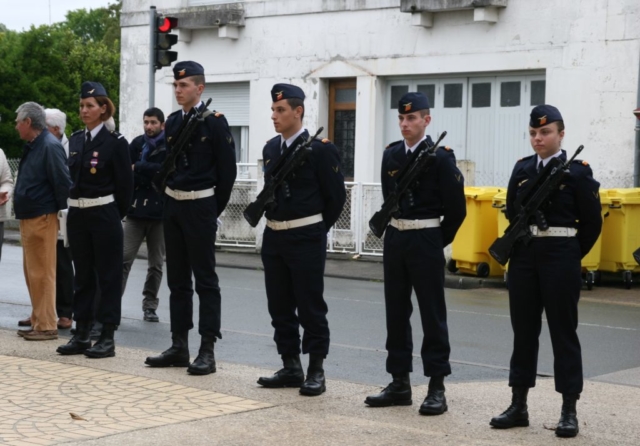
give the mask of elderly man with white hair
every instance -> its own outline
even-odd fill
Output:
[[[56,259],[56,243],[59,225],[57,215],[58,211],[67,207],[67,202],[71,182],[63,148],[59,140],[48,131],[46,125],[46,115],[43,107],[33,102],[27,102],[18,107],[15,127],[25,144],[14,192],[14,207],[16,218],[20,220],[20,230],[23,249],[23,261],[25,278],[32,305],[30,321],[32,329],[19,330],[18,334],[27,340],[49,340],[58,338],[55,303]]]
[[[58,318],[57,325],[58,329],[68,329],[72,327],[73,299],[73,281],[74,273],[70,248],[64,246],[64,240],[59,234],[56,249],[57,260],[56,263],[56,310]],[[65,134],[66,122],[67,117],[65,113],[58,109],[45,109],[47,129],[62,143],[67,159],[69,154],[69,142]]]

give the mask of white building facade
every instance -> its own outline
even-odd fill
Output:
[[[467,184],[505,186],[515,160],[532,153],[528,138],[528,116],[532,107],[547,102],[561,109],[567,129],[563,146],[570,154],[581,144],[585,145],[584,155],[604,187],[633,187],[636,158],[634,109],[638,107],[640,52],[640,2],[636,0],[567,0],[554,2],[523,0],[250,0],[240,1],[196,0],[124,0],[122,12],[122,43],[120,129],[128,139],[142,133],[142,113],[148,107],[149,7],[155,5],[159,14],[179,18],[178,60],[196,60],[204,66],[207,84],[203,98],[213,97],[212,108],[225,113],[235,137],[239,162],[254,163],[261,158],[263,143],[275,135],[271,121],[271,86],[282,81],[300,86],[306,93],[305,126],[312,132],[321,126],[340,149],[346,178],[359,183],[379,182],[381,158],[386,145],[401,138],[397,123],[397,100],[407,91],[423,91],[432,102],[430,133],[434,138],[445,129],[448,133],[444,143],[454,149],[458,160],[467,161]],[[171,68],[156,71],[155,104],[168,114],[178,107],[173,97]]]

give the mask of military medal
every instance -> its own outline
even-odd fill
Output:
[[[93,158],[90,162],[91,167],[90,172],[92,174],[96,174],[97,172],[96,166],[98,163],[98,162],[97,158]]]

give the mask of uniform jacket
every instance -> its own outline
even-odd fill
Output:
[[[91,142],[85,145],[85,130],[80,130],[72,134],[69,140],[69,158],[68,162],[72,183],[69,196],[74,199],[83,198],[96,198],[113,194],[121,217],[123,219],[130,205],[133,187],[133,178],[127,140],[117,132],[111,132],[103,127]]]
[[[25,144],[23,155],[19,165],[19,171],[14,192],[14,209],[17,219],[28,219],[51,213],[56,213],[62,209],[66,209],[70,182],[68,170],[65,165],[65,153],[60,141],[45,128],[32,142]]]
[[[570,227],[578,229],[577,237],[579,241],[582,257],[588,253],[598,238],[602,227],[601,204],[599,196],[599,183],[593,178],[591,169],[588,164],[575,160],[570,167],[570,173],[563,181],[559,187],[551,196],[548,204],[543,212],[550,227]],[[507,193],[507,218],[511,220],[516,216],[519,211],[515,204],[519,194],[523,192],[527,185],[527,181],[532,181],[538,175],[537,168],[537,154],[520,159],[515,166],[509,182]],[[560,157],[564,161],[568,160],[564,149]]]
[[[204,123],[200,123],[192,135],[191,141],[185,151],[187,163],[184,162],[184,156],[176,161],[176,171],[167,178],[167,186],[174,190],[189,191],[195,191],[209,189],[215,187],[215,195],[217,212],[218,216],[223,212],[230,198],[237,172],[235,154],[235,145],[226,119],[223,114],[215,112],[205,118]],[[165,133],[170,154],[172,141],[176,136],[182,122],[182,109],[170,114],[165,125]]]
[[[127,215],[134,218],[158,220],[162,219],[162,198],[158,192],[153,188],[151,181],[156,173],[161,169],[162,164],[166,157],[167,153],[165,140],[159,141],[155,149],[149,152],[145,161],[141,159],[146,143],[144,135],[140,135],[133,140],[129,146],[129,151],[131,160],[134,165],[134,189],[132,202]]]
[[[12,196],[14,185],[13,179],[10,168],[5,155],[2,149],[0,149],[0,192],[8,192],[9,201],[0,207],[0,222],[7,220],[11,218],[11,210]]]
[[[327,232],[335,223],[341,214],[346,198],[346,193],[343,176],[340,165],[339,153],[335,145],[327,140],[316,139],[312,142],[310,155],[287,182],[289,186],[291,196],[286,198],[283,186],[276,190],[275,207],[267,210],[266,215],[268,219],[279,221],[287,221],[306,217],[322,213]],[[279,135],[268,141],[263,150],[263,157],[265,165],[265,177],[271,176],[273,167],[281,155],[281,137]],[[293,144],[297,144],[309,138],[309,133],[305,130]]]
[[[466,215],[466,202],[464,192],[464,179],[456,164],[455,156],[452,149],[440,146],[436,151],[436,161],[426,173],[422,174],[419,183],[413,191],[414,207],[410,207],[408,198],[406,194],[401,201],[399,211],[395,218],[404,219],[429,219],[442,217],[441,226],[444,246],[450,244],[453,240]],[[398,174],[408,162],[404,140],[390,144],[383,154],[381,180],[383,195],[385,199],[395,190]],[[428,144],[433,145],[431,138],[427,137]]]

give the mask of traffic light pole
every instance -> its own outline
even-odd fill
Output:
[[[150,32],[149,59],[149,108],[154,107],[155,99],[155,38],[157,22],[156,6],[150,6],[150,24],[149,28]]]

